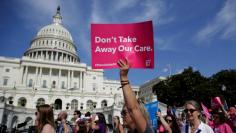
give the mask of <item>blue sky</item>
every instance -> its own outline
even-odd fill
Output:
[[[128,23],[152,20],[154,24],[155,62],[155,69],[132,69],[128,75],[133,85],[140,85],[147,81],[159,76],[168,76],[171,68],[171,74],[175,74],[180,72],[185,68],[192,66],[195,70],[199,70],[204,76],[208,77],[217,72],[223,69],[236,69],[236,63],[235,59],[236,55],[236,0],[147,0],[60,0],[1,0],[0,9],[0,37],[1,41],[0,56],[15,57],[21,57],[26,49],[29,48],[30,42],[36,35],[40,28],[53,22],[52,17],[56,12],[57,5],[61,5],[62,23],[71,33],[74,41],[77,46],[79,56],[82,62],[91,65],[90,40],[90,23]],[[105,76],[109,79],[119,79],[118,69],[112,70],[105,70]]]

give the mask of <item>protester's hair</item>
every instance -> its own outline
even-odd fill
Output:
[[[107,126],[105,117],[103,113],[99,112],[97,112],[96,115],[97,115],[99,120],[98,119],[97,124],[103,124],[104,126],[105,132],[107,132]],[[95,133],[99,132],[100,133],[100,131],[98,130],[96,131],[95,132]]]
[[[38,132],[40,133],[42,130],[44,125],[49,124],[54,128],[55,128],[54,117],[53,110],[51,106],[47,104],[42,105],[38,106],[37,111],[38,109],[39,114],[38,123]]]
[[[81,112],[78,110],[73,111],[78,115],[79,119],[81,116]]]
[[[166,115],[165,118],[166,121],[167,117],[171,117],[172,121],[172,124],[170,128],[172,129],[173,133],[180,133],[181,132],[179,126],[178,126],[176,117],[173,115]]]
[[[106,120],[104,114],[100,112],[97,112],[96,114],[98,117],[99,118],[98,123],[104,123],[106,126]]]
[[[201,116],[202,118],[201,113],[201,108],[199,104],[195,101],[194,100],[190,100],[185,102],[185,108],[187,105],[188,104],[192,105],[200,114],[199,117],[199,119],[202,119]]]
[[[85,117],[90,117],[91,115],[91,113],[89,111],[85,113]]]
[[[226,122],[226,118],[223,112],[219,112],[218,110],[213,110],[211,113],[212,115],[217,114],[219,116],[219,120],[220,124],[225,123]]]
[[[144,105],[144,103],[141,99],[137,99],[138,105],[139,103],[139,108],[143,116],[147,122],[147,123],[151,123],[150,122],[149,114]],[[124,108],[126,106],[127,107],[125,103]]]
[[[116,126],[116,124],[118,124],[119,126],[120,122],[120,117],[118,116],[114,116],[118,121],[118,123],[117,123],[114,122],[114,126]]]
[[[68,115],[66,111],[62,111],[59,113],[62,118],[66,120]]]
[[[146,109],[142,100],[138,99],[137,102],[138,100],[139,108],[140,110],[147,123],[150,123],[150,119],[148,111]]]

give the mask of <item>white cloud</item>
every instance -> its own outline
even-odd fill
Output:
[[[65,27],[70,31],[79,51],[83,52],[78,54],[90,53],[90,23],[118,23],[134,22],[148,20],[153,20],[154,24],[165,24],[171,22],[173,18],[167,17],[167,9],[165,1],[159,0],[149,0],[144,2],[140,0],[141,1],[133,0],[109,1],[104,4],[104,1],[99,1],[95,0],[87,3],[80,1],[74,0],[66,2],[57,0],[53,0],[49,1],[47,0],[33,1],[25,0],[17,1],[18,5],[21,9],[21,11],[17,11],[18,16],[23,20],[27,28],[36,32],[41,28],[46,25],[50,24],[52,21],[52,16],[56,13],[56,9],[59,4],[61,7],[61,11],[63,19],[62,22]],[[89,57],[90,57],[90,54],[85,54]]]
[[[145,3],[144,4],[143,10],[139,11],[139,12],[136,18],[135,19],[140,21],[141,20],[146,20],[151,19],[149,20],[154,20],[154,24],[157,25],[155,24],[161,25],[169,23],[174,20],[174,19],[173,15],[172,17],[170,16],[166,17],[167,15],[168,10],[167,6],[165,2],[161,0],[157,0],[155,1],[148,1]]]
[[[50,15],[55,14],[57,6],[60,5],[58,0],[53,1],[43,0],[38,1],[28,0],[20,0],[22,1],[17,1],[17,3],[19,6],[16,11],[19,17],[22,18],[28,28],[37,28],[41,25],[40,24],[47,22],[48,19],[53,17]],[[52,22],[52,19],[51,20]]]
[[[137,2],[137,0],[121,0],[117,1],[114,1],[112,8],[113,6],[114,8],[114,10],[119,11],[126,9],[124,8],[129,8],[135,6],[135,5]]]
[[[218,36],[223,39],[230,39],[235,40],[236,38],[236,1],[234,0],[227,0],[224,6],[217,14],[213,20],[208,23],[205,27],[198,32],[196,36],[197,40],[202,41],[208,41],[208,40]]]

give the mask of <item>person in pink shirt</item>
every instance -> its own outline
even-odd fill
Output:
[[[212,127],[214,131],[214,133],[233,133],[231,127],[227,124],[225,120],[226,120],[225,116],[223,112],[215,111],[212,112],[213,122],[213,127]]]

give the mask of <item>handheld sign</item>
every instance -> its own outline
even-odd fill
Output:
[[[118,68],[117,64],[117,60],[127,58],[129,61],[131,68],[154,68],[154,49],[153,30],[152,21],[146,21],[146,22],[127,24],[91,24],[91,42],[92,64],[92,69],[99,69]]]
[[[149,113],[149,115],[151,122],[152,125],[156,130],[157,126],[158,122],[157,124],[156,112],[160,109],[158,109],[158,101],[156,101],[151,103],[145,104],[145,106],[146,108]]]

